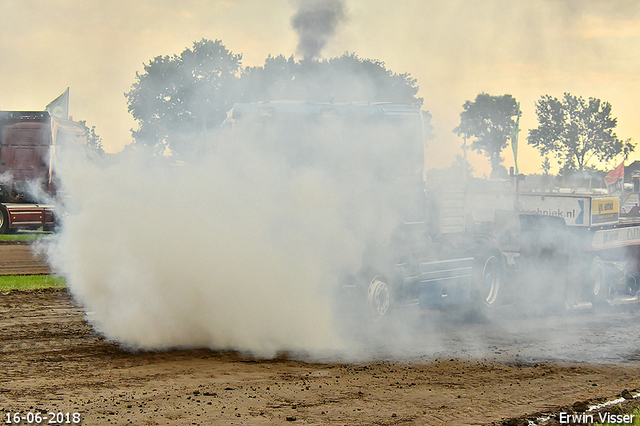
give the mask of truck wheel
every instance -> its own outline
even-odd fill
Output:
[[[377,321],[388,313],[391,303],[391,290],[385,279],[380,276],[375,276],[369,284],[367,292],[367,305],[368,309],[371,314],[373,321]]]
[[[502,283],[504,275],[504,265],[500,254],[492,254],[481,258],[476,264],[477,266],[475,289],[473,296],[473,301],[475,309],[475,313],[484,319],[492,319],[496,314],[496,312],[501,303]]]
[[[9,222],[8,213],[6,209],[4,207],[0,206],[0,234],[5,234],[9,232]]]
[[[481,288],[481,296],[485,296],[483,301],[486,305],[494,305],[497,301],[500,288],[502,274],[500,261],[494,256],[490,256],[485,262],[483,269]]]
[[[604,264],[599,257],[595,257],[591,264],[591,266],[585,287],[584,288],[584,298],[595,306],[603,306],[607,301],[608,291],[605,272]]]

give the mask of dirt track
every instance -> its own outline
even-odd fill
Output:
[[[0,244],[0,275],[29,274],[50,274],[50,269],[43,254],[34,255],[31,244],[11,242],[4,242]]]
[[[416,353],[402,363],[381,361],[363,364],[310,364],[283,358],[267,361],[244,358],[236,353],[196,350],[159,353],[129,353],[96,335],[84,320],[84,314],[64,289],[33,292],[8,292],[0,295],[0,369],[0,412],[6,420],[6,413],[42,411],[81,413],[85,425],[122,424],[150,425],[231,424],[335,424],[420,424],[431,425],[500,424],[504,419],[562,410],[577,401],[614,398],[624,389],[640,388],[639,357],[636,347],[640,333],[640,314],[635,307],[619,312],[596,315],[569,316],[550,323],[536,320],[539,328],[570,327],[573,335],[560,343],[540,344],[539,333],[516,335],[503,327],[492,337],[484,324],[469,328],[456,324],[445,325],[444,335],[451,336],[440,352],[426,357],[417,356],[420,339],[416,344]],[[488,334],[484,356],[475,359],[459,346],[465,334],[484,331]],[[555,362],[545,355],[552,352],[559,358],[576,359],[593,350],[592,361],[599,364]],[[461,334],[450,334],[455,329],[467,329]]]

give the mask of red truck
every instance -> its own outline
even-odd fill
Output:
[[[51,198],[57,193],[53,171],[53,147],[69,139],[84,138],[84,128],[78,123],[68,120],[53,119],[47,111],[0,111],[0,233],[14,232],[20,229],[36,229],[41,227],[45,230],[51,230],[55,223],[54,207],[50,204]]]

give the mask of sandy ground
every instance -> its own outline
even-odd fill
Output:
[[[556,327],[571,328],[571,336],[544,344],[539,341],[539,333],[516,335],[513,328],[497,328],[493,337],[488,333],[487,346],[480,357],[469,353],[460,342],[467,333],[478,333],[488,326],[466,327],[460,324],[445,324],[443,332],[453,342],[426,356],[419,356],[420,338],[413,352],[403,361],[382,360],[357,364],[307,363],[282,356],[274,360],[256,360],[230,352],[215,352],[203,349],[150,353],[133,353],[125,351],[95,333],[85,320],[84,314],[64,289],[28,292],[11,292],[0,294],[0,412],[4,424],[7,415],[15,412],[80,413],[83,425],[173,425],[246,424],[383,425],[406,424],[431,425],[475,425],[502,424],[511,419],[511,424],[522,424],[522,417],[567,410],[577,401],[602,401],[616,398],[623,389],[640,389],[640,354],[636,347],[640,337],[640,313],[635,307],[600,315],[569,316],[549,324],[537,319],[521,319],[543,329]],[[465,328],[461,335],[451,332]]]
[[[46,274],[50,273],[50,269],[47,263],[44,254],[35,254],[33,253],[31,244],[10,242],[0,242],[0,275],[25,274]]]

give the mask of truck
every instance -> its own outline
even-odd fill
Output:
[[[620,200],[605,194],[519,191],[522,174],[500,181],[472,178],[463,172],[443,179],[427,171],[425,159],[431,155],[427,143],[432,138],[429,114],[412,105],[362,102],[353,103],[273,101],[237,104],[230,110],[223,125],[233,136],[230,143],[251,143],[264,153],[284,155],[291,167],[317,166],[329,168],[335,177],[353,190],[349,200],[361,208],[394,212],[395,221],[389,237],[382,245],[373,238],[369,243],[360,270],[346,273],[340,284],[338,300],[344,308],[377,323],[395,310],[417,306],[426,309],[447,309],[454,306],[475,317],[492,319],[510,306],[572,309],[583,306],[601,306],[622,298],[637,299],[640,276],[640,217],[620,216]],[[377,200],[387,205],[375,205]]]
[[[473,191],[466,194],[465,213],[475,225],[484,224],[502,244],[503,252],[507,261],[507,273],[512,272],[511,282],[516,284],[519,291],[511,291],[528,303],[537,301],[539,305],[555,301],[570,307],[589,306],[601,306],[626,300],[637,300],[639,272],[640,246],[640,216],[622,213],[619,197],[589,191],[552,189],[544,191],[529,191],[521,193],[507,188],[500,191]],[[518,225],[509,227],[500,216],[500,212],[507,212],[511,208],[517,215]],[[531,292],[529,287],[539,290],[538,295]],[[515,237],[515,244],[506,243]]]
[[[86,144],[86,138],[84,127],[74,121],[54,118],[46,111],[0,111],[0,234],[14,232],[20,229],[36,229],[41,227],[45,230],[52,230],[55,224],[55,209],[51,202],[57,192],[56,181],[54,173],[55,148],[71,141]]]

